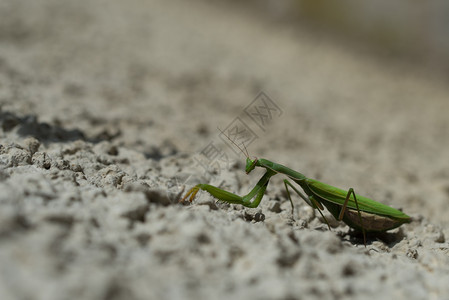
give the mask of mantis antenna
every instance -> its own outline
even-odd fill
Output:
[[[216,128],[232,143],[248,158],[249,158],[249,154],[246,147],[244,143],[242,143],[243,145],[243,147],[245,151],[243,151],[241,147],[226,134],[218,127]]]

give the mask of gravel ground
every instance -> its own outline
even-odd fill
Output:
[[[363,50],[290,25],[273,22],[246,9],[211,1],[145,1],[72,1],[50,0],[21,1],[3,0],[0,9],[0,299],[373,299],[449,299],[449,212],[449,164],[447,153],[449,146],[449,90],[445,79],[392,59],[372,57]],[[330,232],[320,216],[298,197],[294,197],[295,210],[293,218],[280,175],[272,179],[260,207],[253,209],[218,202],[204,192],[191,204],[178,204],[181,194],[196,183],[210,183],[242,195],[251,189],[261,175],[260,170],[247,176],[244,172],[244,157],[218,132],[217,127],[229,132],[244,125],[252,142],[248,147],[250,154],[282,163],[311,177],[344,189],[354,187],[356,192],[405,211],[414,221],[382,235],[369,236],[366,248],[361,237],[325,213],[332,228]],[[260,115],[247,115],[259,109]]]

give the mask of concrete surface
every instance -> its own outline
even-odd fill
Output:
[[[22,1],[4,0],[0,5],[0,299],[449,299],[448,207],[449,199],[449,108],[447,80],[397,61],[385,61],[310,32],[261,18],[251,11],[213,1],[138,1],[71,1],[49,0]],[[230,130],[241,119],[253,132],[254,141],[248,148],[249,154],[282,163],[311,177],[344,189],[354,187],[356,192],[405,211],[415,221],[380,236],[370,236],[366,249],[360,236],[352,233],[345,225],[332,220],[330,232],[321,217],[296,196],[293,220],[281,176],[273,178],[258,209],[220,203],[203,192],[192,205],[177,203],[184,190],[199,182],[214,184],[241,195],[252,188],[262,173],[244,174],[244,155],[237,156],[220,136],[217,127]],[[245,114],[259,102],[252,102],[262,90],[278,108],[266,113],[262,127]]]

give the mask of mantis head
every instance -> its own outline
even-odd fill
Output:
[[[258,160],[256,157],[254,160],[252,160],[248,157],[247,157],[246,161],[246,165],[245,170],[247,175],[248,174],[257,166]]]

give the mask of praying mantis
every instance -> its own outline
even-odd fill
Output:
[[[246,165],[245,170],[247,175],[257,167],[266,169],[265,173],[259,180],[253,189],[246,195],[240,196],[208,184],[198,184],[189,190],[179,202],[183,202],[188,198],[191,203],[200,189],[206,191],[218,200],[233,204],[239,204],[251,208],[258,207],[266,190],[271,177],[278,174],[282,174],[301,187],[306,196],[302,193],[288,180],[284,178],[284,183],[288,198],[291,204],[293,214],[294,205],[291,197],[289,187],[294,191],[309,205],[320,213],[330,230],[330,225],[322,212],[325,206],[335,219],[342,221],[352,228],[363,233],[364,243],[366,248],[366,233],[371,232],[382,232],[399,227],[403,224],[411,222],[411,217],[396,209],[368,198],[356,194],[353,188],[350,188],[346,191],[307,177],[304,175],[285,166],[266,159],[250,158],[246,150],[246,153],[231,140],[246,156]]]

